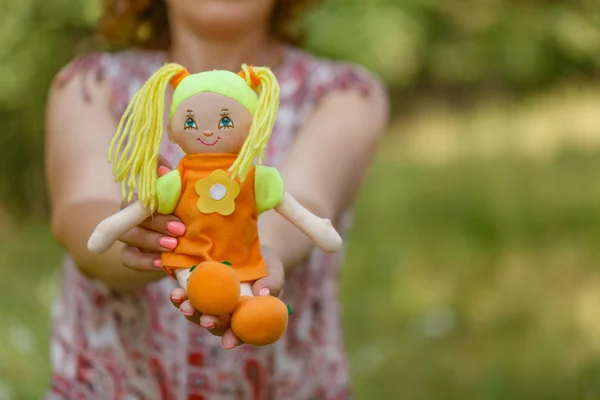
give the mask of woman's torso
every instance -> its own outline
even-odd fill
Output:
[[[341,315],[338,297],[338,279],[341,254],[328,255],[315,250],[307,261],[286,278],[285,300],[294,310],[285,336],[274,345],[262,348],[242,346],[233,350],[221,349],[220,338],[211,335],[204,329],[187,321],[169,301],[169,293],[177,283],[169,277],[149,285],[138,294],[119,294],[81,275],[68,257],[65,263],[61,291],[53,312],[54,328],[51,343],[51,360],[53,368],[51,399],[241,399],[284,399],[289,400],[344,399],[349,397],[349,378],[340,321]],[[332,91],[351,87],[365,92],[374,83],[367,73],[352,66],[325,61],[288,47],[282,65],[276,72],[281,88],[280,106],[274,131],[265,155],[264,165],[277,166],[281,164],[304,120],[309,116],[323,96]],[[117,54],[92,54],[75,60],[65,74],[84,68],[100,79],[108,79],[113,87],[112,107],[116,116],[120,118],[132,96],[150,75],[166,61],[164,53],[131,51]],[[164,139],[161,152],[173,166],[184,156],[179,148]],[[347,211],[336,224],[343,234],[349,224],[351,214]]]

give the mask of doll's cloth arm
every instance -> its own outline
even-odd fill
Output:
[[[162,176],[157,179],[156,188],[158,203],[157,211],[161,214],[172,214],[175,210],[180,198],[182,185],[180,170],[175,169]]]
[[[307,209],[290,194],[285,191],[281,203],[274,210],[286,219],[297,228],[310,238],[313,243],[320,249],[325,252],[332,253],[338,251],[342,245],[342,239],[334,227],[329,219],[319,217]]]
[[[329,220],[321,218],[312,213],[295,200],[291,194],[285,192],[283,180],[277,169],[271,167],[261,166],[257,166],[255,177],[255,197],[257,212],[258,214],[273,209],[306,235],[320,248],[325,251],[332,252],[337,251],[341,245],[342,240],[339,235],[335,230]]]
[[[141,223],[151,215],[151,210],[147,208],[139,201],[135,201],[123,209],[102,221],[93,232],[88,241],[88,249],[93,253],[98,255],[107,251],[126,233]],[[158,203],[157,211],[162,214],[171,214],[175,209],[179,200],[181,192],[181,182],[179,170],[173,170],[157,179],[156,188]]]
[[[279,205],[282,202],[284,193],[284,187],[283,180],[279,172],[276,168],[260,165],[256,167],[255,178],[255,199],[257,214],[259,215],[266,211],[273,209]]]

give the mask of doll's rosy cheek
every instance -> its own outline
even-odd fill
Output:
[[[233,145],[237,147],[241,147],[243,144],[247,136],[241,129],[237,129],[233,132],[229,132],[229,142]]]

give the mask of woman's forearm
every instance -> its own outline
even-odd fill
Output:
[[[122,290],[135,290],[149,283],[165,277],[164,272],[138,272],[125,267],[121,262],[120,253],[125,245],[118,241],[112,248],[102,255],[94,255],[87,250],[87,241],[94,229],[102,219],[111,215],[119,210],[119,205],[105,202],[83,202],[69,208],[53,218],[53,225],[56,238],[67,250],[75,262],[79,270],[86,276],[103,282],[113,289]]]

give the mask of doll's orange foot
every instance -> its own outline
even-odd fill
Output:
[[[200,264],[192,270],[187,283],[187,296],[193,308],[197,310],[202,314],[217,315],[223,315],[232,313],[239,303],[240,297],[240,282],[238,277],[234,270],[229,266],[218,262],[209,261]]]
[[[242,341],[255,346],[263,346],[271,344],[275,342],[281,338],[285,332],[288,322],[288,307],[279,299],[273,296],[248,297],[244,296],[241,300],[239,305],[232,315],[231,323],[231,327],[236,336]]]

